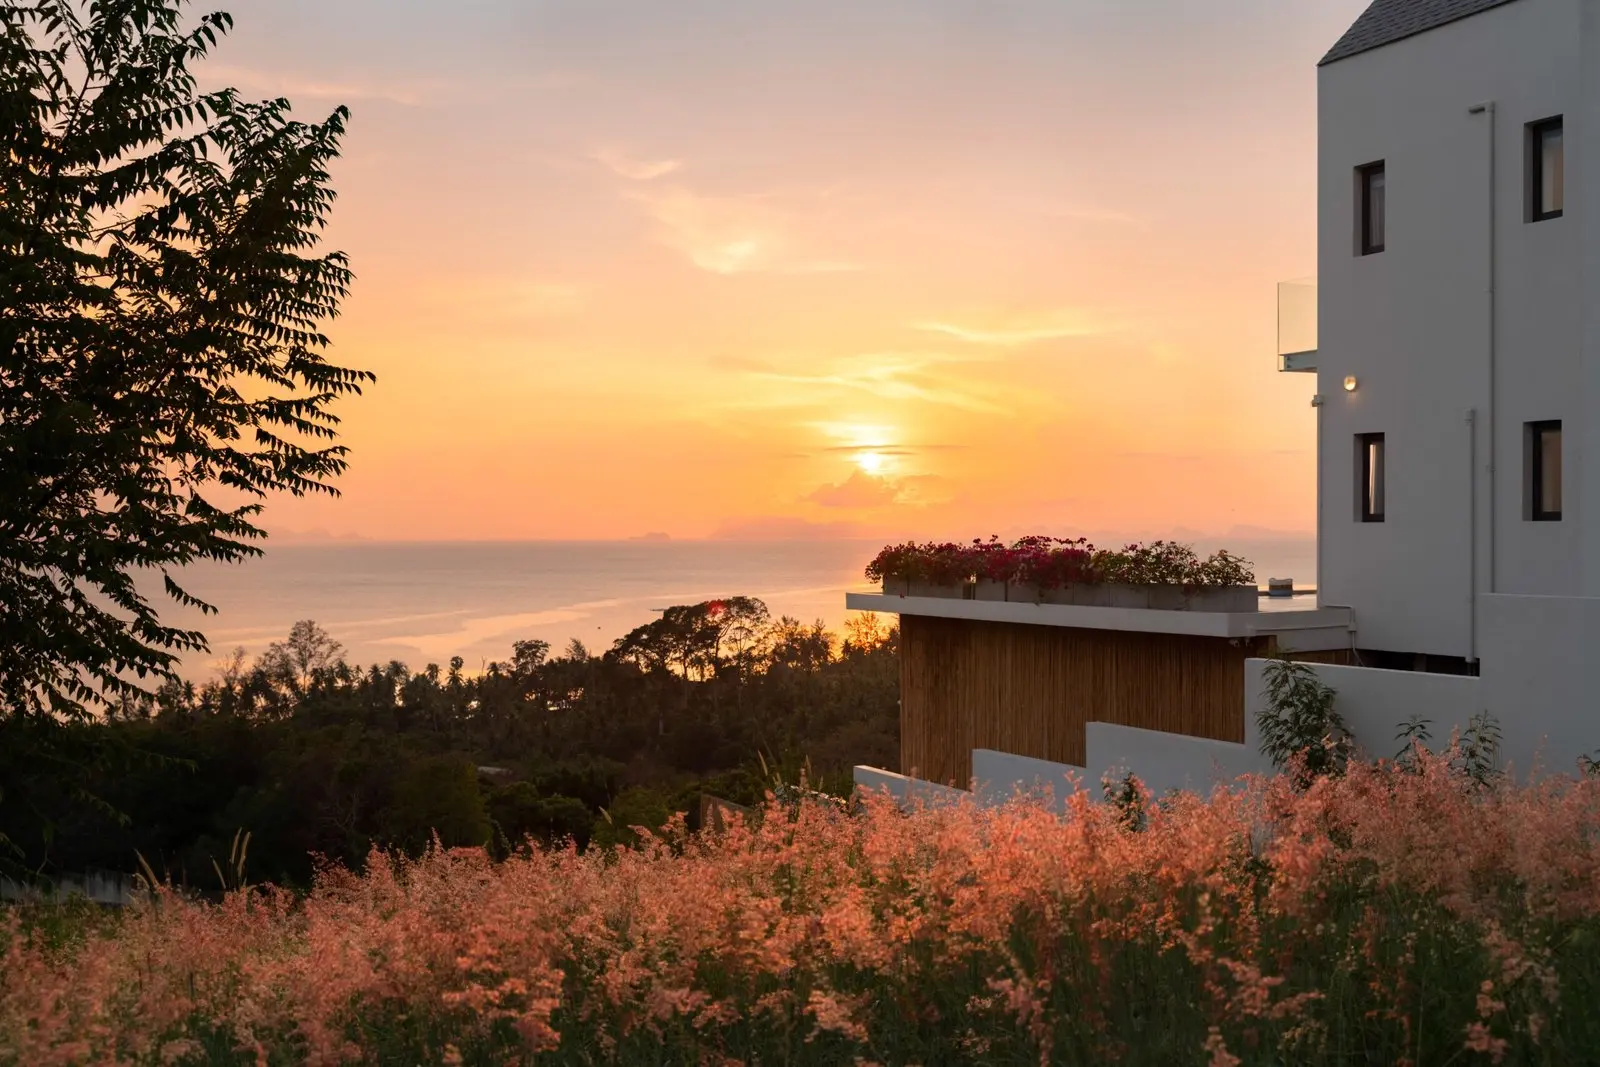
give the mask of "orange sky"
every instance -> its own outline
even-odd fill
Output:
[[[378,372],[378,385],[342,408],[353,461],[339,500],[274,501],[270,528],[380,538],[614,538],[661,530],[674,536],[828,534],[967,536],[1015,530],[1311,529],[1314,518],[1312,382],[1275,372],[1275,283],[1315,269],[1315,61],[1361,9],[1364,0],[772,0],[467,0],[235,0],[236,26],[202,79],[289,97],[308,118],[344,102],[354,109],[329,241],[352,255],[357,285],[333,334],[338,361]]]

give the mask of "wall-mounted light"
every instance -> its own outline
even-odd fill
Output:
[[[1347,376],[1344,380],[1343,385],[1344,391],[1352,393],[1358,389],[1358,379],[1354,376]]]

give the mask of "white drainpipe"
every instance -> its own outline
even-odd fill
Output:
[[[1469,108],[1469,114],[1486,116],[1488,143],[1488,204],[1487,208],[1488,250],[1486,301],[1487,330],[1488,394],[1486,401],[1487,428],[1488,520],[1486,533],[1488,557],[1488,594],[1497,593],[1498,586],[1496,522],[1497,516],[1497,431],[1496,408],[1497,386],[1497,243],[1496,220],[1497,192],[1497,125],[1495,121],[1496,102],[1488,101]],[[1477,607],[1475,590],[1472,616],[1476,619]]]

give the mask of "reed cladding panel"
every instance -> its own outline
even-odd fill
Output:
[[[1233,645],[1227,639],[954,620],[906,615],[901,618],[901,771],[919,778],[964,787],[970,782],[972,749],[983,748],[1080,766],[1086,765],[1086,723],[1096,721],[1242,743],[1244,737],[1244,659],[1263,650],[1254,642]]]

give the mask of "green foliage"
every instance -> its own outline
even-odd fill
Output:
[[[1480,788],[1488,788],[1500,779],[1502,773],[1498,766],[1498,754],[1502,736],[1498,721],[1488,711],[1480,711],[1470,719],[1458,742],[1457,755],[1453,763],[1454,768]]]
[[[820,626],[781,620],[758,627],[747,641],[719,640],[706,654],[722,657],[687,675],[614,654],[594,656],[581,648],[553,658],[543,642],[517,642],[509,662],[489,664],[481,674],[430,667],[416,673],[399,663],[358,668],[346,663],[332,637],[309,620],[252,664],[236,657],[211,683],[166,686],[147,698],[121,701],[96,724],[31,717],[0,718],[0,783],[10,799],[0,810],[0,834],[12,838],[12,863],[47,874],[101,869],[128,872],[143,855],[158,876],[206,890],[241,877],[228,862],[248,833],[248,880],[305,887],[313,875],[313,855],[359,867],[374,841],[416,853],[437,833],[445,844],[490,844],[500,856],[532,839],[553,846],[570,837],[582,849],[600,822],[602,843],[631,842],[630,821],[659,827],[674,812],[697,814],[702,792],[758,808],[776,783],[801,781],[818,794],[848,795],[854,763],[895,766],[898,749],[896,633],[862,619],[837,641]],[[656,660],[670,656],[678,634],[641,628],[618,643]],[[674,617],[707,617],[708,607],[692,606]],[[97,807],[76,800],[80,795],[104,798]]]
[[[818,805],[836,812],[849,812],[854,794],[853,778],[833,781],[819,780],[808,757],[789,770],[782,760],[768,761],[764,754],[757,754],[762,771],[768,782],[765,792],[793,817],[798,816],[802,805]],[[750,806],[760,808],[765,806],[766,795],[761,802]]]
[[[1452,738],[1454,753],[1450,763],[1451,769],[1476,788],[1484,789],[1493,787],[1504,776],[1498,765],[1501,732],[1497,720],[1487,711],[1476,713],[1469,721],[1467,727],[1459,736]],[[1401,769],[1409,771],[1416,768],[1418,751],[1426,751],[1431,737],[1431,720],[1414,715],[1400,729],[1397,738],[1403,745],[1394,760]],[[1585,770],[1584,757],[1580,757],[1579,770]]]
[[[1414,771],[1418,765],[1418,754],[1426,751],[1431,737],[1432,720],[1414,714],[1400,728],[1396,736],[1401,745],[1394,758],[1395,764],[1404,771]]]
[[[382,822],[385,830],[380,843],[391,843],[413,853],[423,850],[435,834],[444,847],[488,845],[491,841],[492,830],[475,768],[469,760],[456,754],[414,759],[401,769]]]
[[[1317,776],[1341,774],[1349,761],[1352,749],[1349,733],[1335,706],[1336,691],[1322,682],[1310,665],[1279,656],[1269,660],[1264,670],[1266,703],[1256,716],[1262,751],[1280,770],[1292,768],[1302,786]]]
[[[23,903],[0,905],[0,954],[5,951],[7,931],[4,921],[8,912],[18,919],[18,933],[37,938],[53,953],[72,951],[90,937],[114,933],[120,915],[118,909],[105,907],[78,893],[61,896],[48,896]]]
[[[64,827],[70,829],[69,813],[125,828],[130,818],[102,795],[100,786],[109,779],[136,774],[163,776],[181,773],[187,765],[182,759],[147,750],[135,737],[76,719],[41,716],[0,716],[0,874],[31,882],[48,867],[59,848]]]
[[[1151,797],[1148,789],[1131,771],[1120,774],[1110,773],[1101,781],[1104,800],[1119,811],[1118,825],[1130,832],[1140,832],[1147,827]]]
[[[498,842],[505,851],[522,846],[530,838],[543,847],[559,847],[570,840],[581,849],[588,844],[593,827],[594,815],[590,807],[578,798],[562,795],[544,796],[533,782],[523,781],[495,790],[487,800],[488,810],[500,835]]]
[[[594,845],[607,848],[617,846],[633,847],[641,842],[636,827],[656,832],[666,825],[672,815],[667,797],[658,791],[643,787],[632,787],[619,794],[609,807],[602,809],[601,815],[594,823],[591,840]]]
[[[328,492],[346,463],[331,405],[372,378],[327,362],[321,324],[336,314],[352,277],[345,255],[317,248],[334,199],[328,175],[349,115],[342,107],[315,125],[292,120],[288,101],[246,102],[233,90],[200,93],[192,69],[233,25],[225,13],[184,25],[181,0],[0,0],[0,351],[0,713],[74,715],[144,692],[151,681],[171,681],[177,656],[206,648],[203,634],[166,625],[135,577],[159,574],[168,598],[211,611],[177,582],[178,569],[195,560],[235,561],[259,551],[257,519],[268,494]]]
[[[648,671],[668,671],[701,681],[725,670],[745,668],[756,652],[770,619],[766,606],[758,599],[742,596],[666,608],[659,619],[635,629],[619,641],[610,655]]]
[[[286,641],[272,643],[262,657],[260,668],[280,684],[302,688],[309,685],[316,672],[329,669],[339,662],[343,654],[343,646],[312,620],[302,620],[294,624]]]

